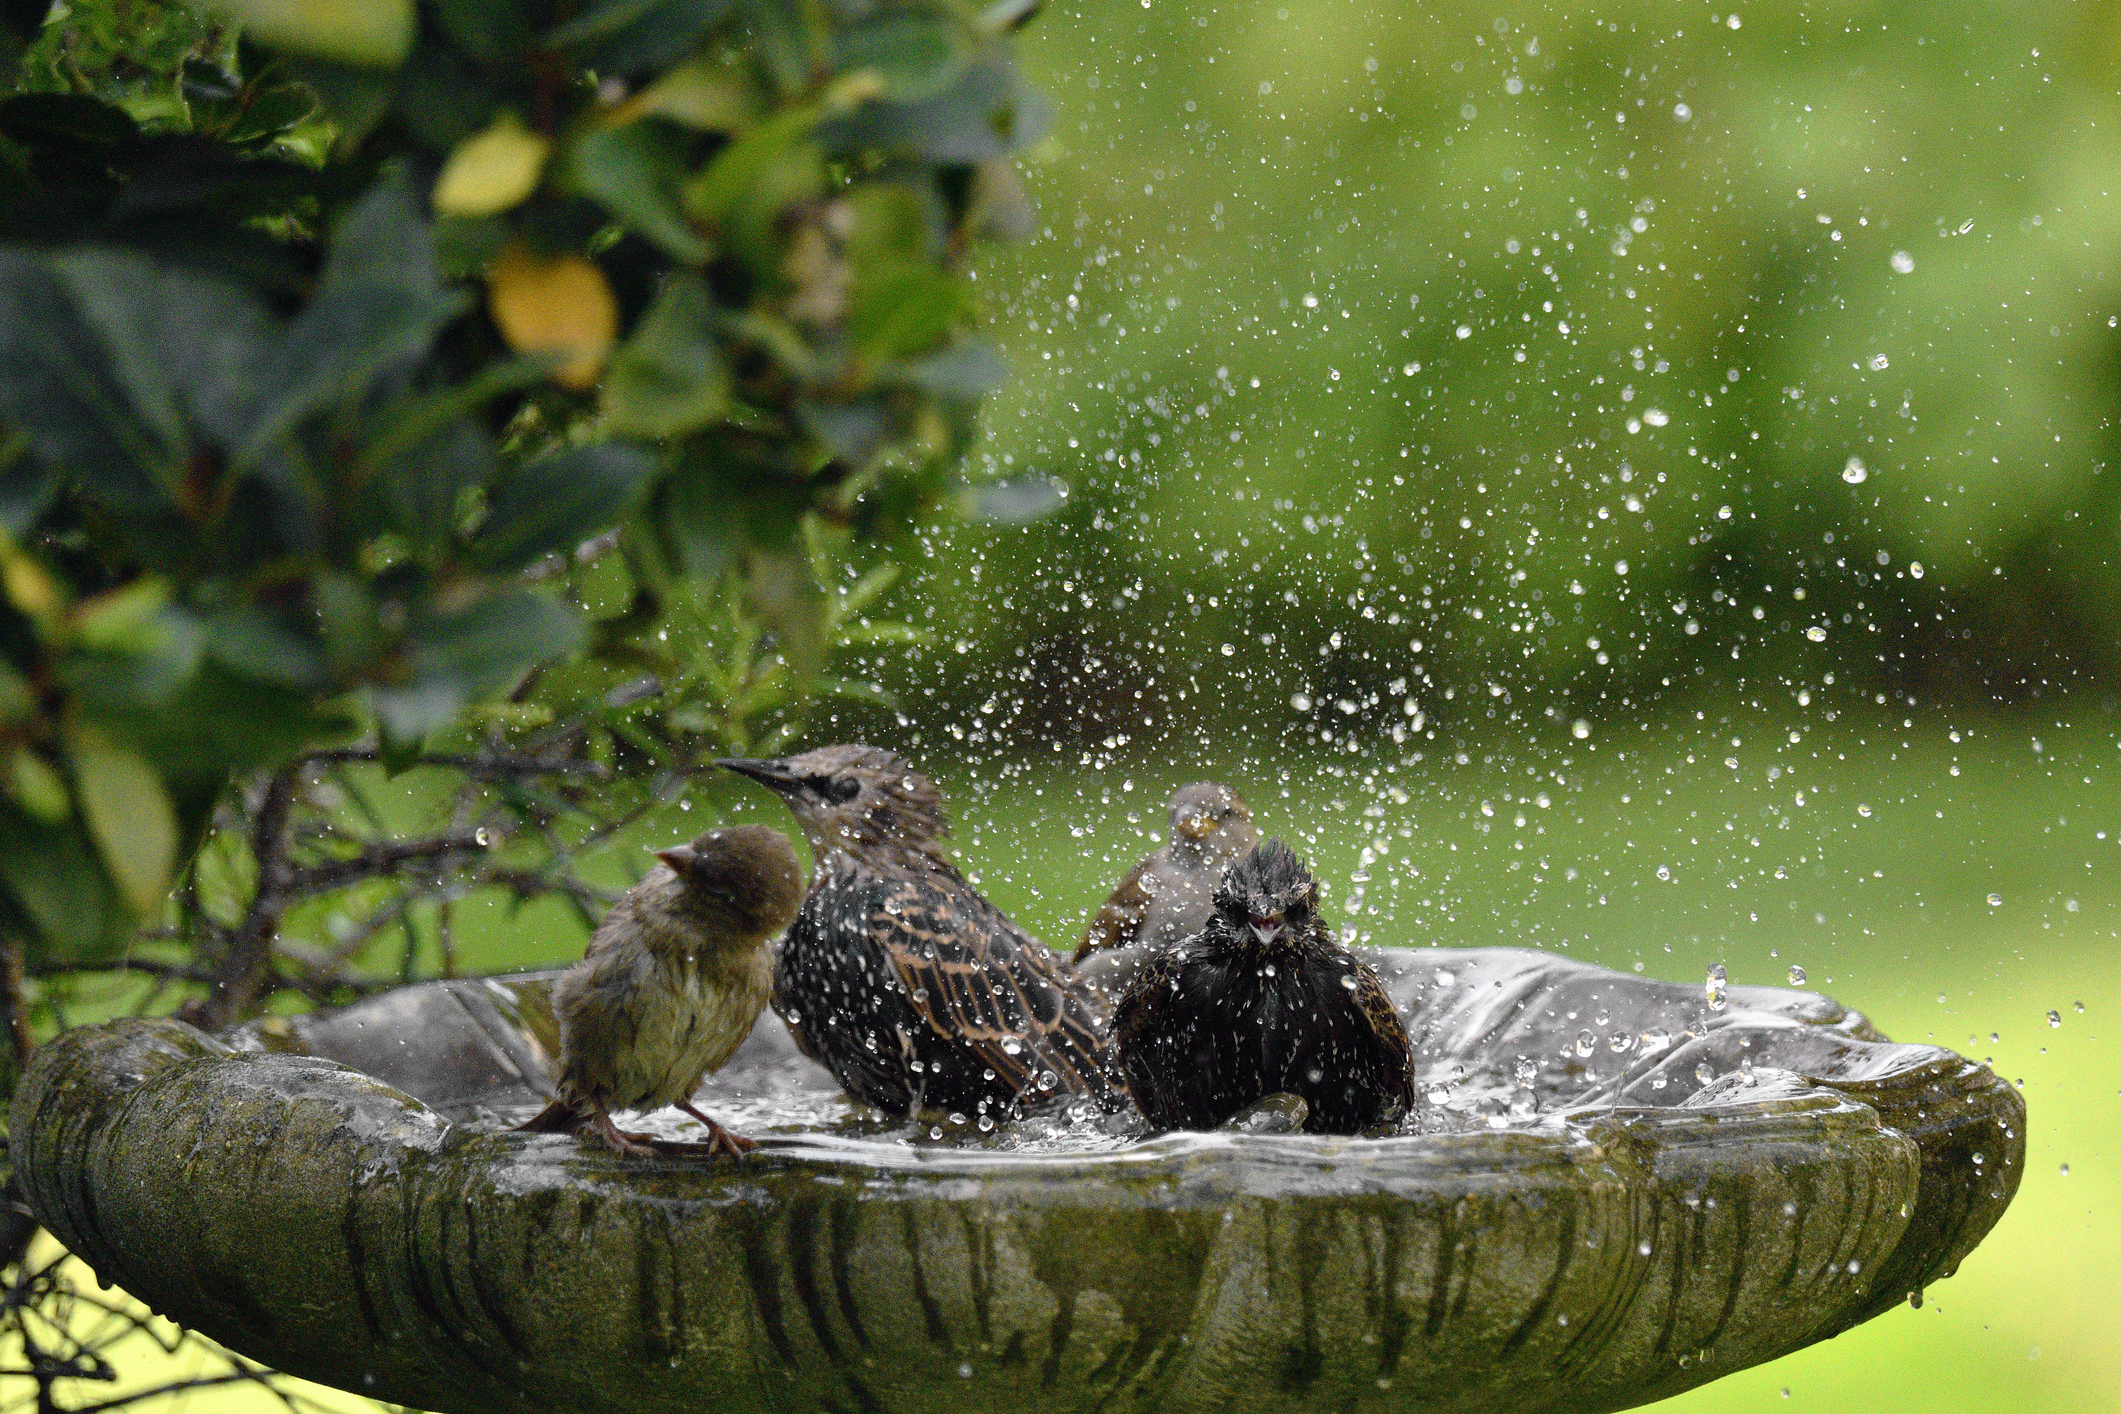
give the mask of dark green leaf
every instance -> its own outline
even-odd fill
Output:
[[[878,362],[893,362],[929,353],[949,338],[970,307],[970,290],[957,279],[937,268],[906,266],[858,279],[848,320],[849,332],[863,356]]]
[[[57,479],[49,467],[27,455],[27,436],[18,434],[13,452],[0,447],[0,525],[13,537],[20,538],[50,504],[57,488]]]
[[[677,180],[683,171],[685,135],[655,120],[641,120],[619,128],[592,130],[576,140],[570,151],[570,173],[575,189],[601,203],[609,212],[680,260],[696,263],[708,258],[709,248],[687,221],[676,197]]]
[[[419,140],[438,152],[445,152],[490,124],[504,106],[506,91],[466,56],[435,34],[422,35],[407,63],[398,71],[390,107]]]
[[[952,82],[970,60],[970,49],[960,28],[945,13],[885,12],[840,32],[837,38],[837,67],[844,73],[867,69],[875,71],[882,80],[884,97],[901,103],[928,98]]]
[[[612,430],[622,435],[660,437],[680,435],[706,425],[725,413],[730,383],[715,336],[713,303],[702,281],[690,274],[673,277],[614,360],[605,382],[605,417]]]
[[[21,251],[0,250],[0,411],[27,433],[39,457],[84,477],[98,497],[120,508],[145,509],[168,504],[180,486],[193,446],[189,412],[212,425],[224,420],[223,392],[248,357],[244,345],[263,330],[263,313],[227,287],[120,252],[81,250],[50,261]]]
[[[99,712],[127,712],[166,705],[198,668],[206,638],[199,621],[187,612],[172,608],[160,610],[124,642],[105,649],[73,652],[59,662],[56,674],[84,706]]]
[[[319,690],[330,681],[324,658],[315,641],[260,606],[246,604],[219,612],[205,619],[206,651],[226,667],[260,681],[303,690]]]
[[[818,137],[831,151],[849,153],[869,149],[903,153],[937,163],[971,163],[1024,151],[1042,139],[1051,122],[1051,103],[1024,83],[1011,62],[998,55],[988,55],[968,66],[950,88],[921,101],[870,103],[846,118],[819,124]]]
[[[433,9],[442,29],[466,54],[483,63],[502,61],[529,49],[536,37],[528,14],[530,7],[517,0],[433,0]]]
[[[375,484],[385,503],[387,522],[405,538],[417,559],[430,560],[441,554],[453,536],[460,499],[465,491],[492,481],[498,466],[490,438],[467,420],[459,419],[391,460]]]
[[[654,463],[644,451],[620,445],[606,444],[564,450],[529,463],[516,472],[499,493],[473,547],[481,562],[498,573],[519,570],[551,553],[570,553],[584,540],[626,518],[647,490]]]
[[[425,738],[421,736],[400,737],[385,727],[378,732],[378,756],[387,778],[396,778],[417,765],[425,747]]]
[[[940,397],[974,399],[993,391],[1007,378],[1007,367],[993,347],[980,339],[961,338],[939,352],[900,366],[897,373],[905,382]]]
[[[188,459],[194,450],[189,425],[195,423],[217,439],[232,437],[240,424],[239,401],[270,330],[266,314],[249,296],[231,287],[124,252],[83,249],[61,253],[51,261],[71,293],[83,319],[99,337],[116,378],[139,417],[153,428],[173,463]]]
[[[94,962],[115,954],[131,934],[132,921],[80,829],[72,825],[53,827],[37,825],[12,806],[0,805],[0,878],[14,904],[38,934],[36,954],[43,959],[81,963]]]
[[[305,56],[288,56],[279,60],[316,95],[324,111],[331,117],[340,143],[350,146],[364,138],[389,111],[398,76],[380,71],[343,65]]]
[[[521,589],[491,596],[453,614],[424,614],[409,630],[408,670],[404,682],[372,689],[371,697],[383,729],[401,738],[417,738],[451,723],[469,703],[512,684],[531,667],[572,653],[583,641],[582,623],[572,611],[538,594]]]
[[[728,13],[731,0],[602,0],[543,38],[547,47],[570,49],[582,64],[600,74],[625,75],[666,67],[694,49],[703,35]]]
[[[813,12],[799,0],[744,0],[742,11],[750,42],[775,86],[784,94],[798,93],[809,82],[822,57],[814,26]]]
[[[715,483],[697,467],[687,467],[671,478],[661,499],[662,527],[670,542],[678,573],[698,581],[713,581],[729,567],[740,544],[738,522],[731,516],[729,504]]]
[[[826,403],[805,401],[798,404],[797,412],[805,427],[839,459],[858,468],[866,465],[892,430],[889,418],[880,401],[870,400],[851,403]]]
[[[239,465],[254,463],[307,416],[329,406],[350,407],[382,368],[424,350],[439,330],[467,307],[468,295],[441,287],[429,227],[413,196],[409,181],[400,173],[386,177],[355,206],[337,232],[316,300],[290,325],[266,365],[271,379],[238,458]]]

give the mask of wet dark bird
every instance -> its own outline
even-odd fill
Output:
[[[839,745],[780,760],[727,760],[717,763],[767,785],[785,801],[810,843],[814,862],[809,895],[779,951],[772,1004],[804,1052],[829,1068],[853,1097],[895,1115],[926,1109],[1002,1115],[1076,1094],[1110,1110],[1123,1104],[1123,1084],[1086,987],[1064,969],[1050,950],[1019,928],[965,879],[945,851],[946,819],[940,794],[929,780],[891,752],[863,745]]]
[[[555,1099],[522,1130],[593,1133],[623,1155],[654,1153],[651,1136],[619,1130],[610,1112],[677,1106],[708,1128],[707,1150],[739,1156],[754,1145],[690,1103],[704,1076],[720,1068],[748,1035],[772,993],[771,941],[794,921],[805,891],[799,859],[783,834],[759,825],[742,825],[706,831],[689,844],[657,851],[659,863],[613,907],[591,939],[584,959],[559,979],[552,996],[561,1036]]]
[[[1215,782],[1198,782],[1180,788],[1170,799],[1170,841],[1136,865],[1092,918],[1072,960],[1079,976],[1116,999],[1147,957],[1201,931],[1212,912],[1213,891],[1229,863],[1258,842],[1250,809],[1234,790]]]
[[[1291,1092],[1307,1103],[1306,1131],[1354,1135],[1390,1122],[1413,1105],[1412,1058],[1407,1030],[1374,970],[1336,942],[1318,912],[1318,890],[1302,860],[1281,840],[1269,839],[1232,862],[1215,889],[1212,915],[1200,933],[1146,960],[1117,1004],[1113,1025],[1126,1077],[1139,1109],[1158,1128],[1214,1129],[1269,1094]]]

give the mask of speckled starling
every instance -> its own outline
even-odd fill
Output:
[[[690,1102],[702,1079],[725,1063],[749,1033],[771,992],[772,964],[768,943],[794,920],[804,889],[799,860],[785,836],[763,826],[745,825],[706,831],[690,844],[658,851],[659,863],[613,907],[590,941],[585,958],[557,982],[552,998],[562,1037],[555,1099],[521,1129],[537,1132],[591,1131],[622,1154],[652,1153],[650,1136],[618,1130],[610,1111],[677,1106],[708,1127],[708,1149],[740,1156],[753,1142],[730,1132]]]
[[[1283,842],[1270,838],[1231,864],[1216,888],[1213,913],[1202,932],[1147,960],[1118,1002],[1114,1027],[1129,1088],[1145,1116],[1158,1128],[1212,1129],[1270,1093],[1291,1092],[1307,1101],[1307,1132],[1354,1134],[1391,1122],[1413,1103],[1412,1060],[1407,1030],[1374,970],[1334,941],[1317,912],[1317,889],[1303,862]]]
[[[945,851],[946,820],[939,791],[905,760],[879,748],[843,744],[776,761],[728,760],[718,763],[767,785],[784,799],[809,841],[814,861],[810,893],[779,952],[772,1003],[804,1052],[831,1069],[851,1096],[891,1114],[927,1109],[1001,1115],[1070,1095],[1085,1095],[1110,1110],[1123,1103],[1123,1084],[1085,987],[958,873]]]
[[[1201,931],[1211,914],[1213,891],[1229,863],[1254,845],[1258,838],[1248,806],[1231,788],[1214,782],[1198,782],[1181,788],[1170,798],[1170,843],[1143,859],[1124,879],[1092,919],[1072,959],[1078,975],[1113,998],[1121,994],[1145,958]]]

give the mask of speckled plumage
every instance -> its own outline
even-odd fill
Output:
[[[1091,920],[1072,960],[1078,976],[1113,998],[1121,994],[1145,959],[1202,930],[1212,912],[1214,890],[1229,863],[1258,842],[1249,807],[1232,789],[1215,782],[1200,782],[1181,787],[1170,799],[1170,841],[1136,865]]]
[[[616,1130],[609,1111],[680,1106],[709,1126],[710,1147],[738,1154],[751,1145],[689,1104],[702,1079],[725,1063],[748,1034],[772,992],[772,961],[767,943],[792,922],[804,892],[799,860],[783,835],[762,826],[745,825],[707,831],[689,845],[659,852],[660,862],[612,908],[592,938],[585,957],[554,986],[553,1005],[562,1032],[555,1099],[522,1129],[547,1132],[589,1129],[623,1153],[646,1152],[645,1137]]]
[[[1282,841],[1269,839],[1232,863],[1216,889],[1213,914],[1201,933],[1147,960],[1117,1004],[1114,1029],[1129,1088],[1145,1116],[1159,1128],[1212,1129],[1270,1093],[1291,1092],[1308,1102],[1308,1132],[1354,1134],[1390,1121],[1413,1104],[1412,1059],[1407,1031],[1373,969],[1337,944],[1316,912],[1316,887],[1303,863]]]
[[[1077,1094],[1114,1109],[1121,1103],[1117,1068],[1086,992],[1046,947],[1021,930],[959,874],[941,844],[947,828],[938,791],[903,759],[874,747],[834,746],[778,761],[720,762],[769,786],[787,803],[810,841],[814,859],[811,890],[779,953],[772,1004],[805,1053],[829,1067],[854,1098],[897,1115],[920,1109],[1005,1111]]]

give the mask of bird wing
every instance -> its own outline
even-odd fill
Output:
[[[938,1036],[971,1050],[1019,1095],[1035,1087],[1037,1064],[1054,1070],[1067,1089],[1105,1101],[1119,1084],[1106,1046],[1081,986],[1062,974],[1051,951],[1024,932],[962,879],[939,871],[925,876],[902,876],[888,880],[871,907],[892,963],[916,1012]]]
[[[1158,1004],[1166,1004],[1180,973],[1179,949],[1167,949],[1150,956],[1117,1002],[1113,1020],[1113,1032],[1129,1089],[1142,1112],[1153,1120],[1171,1108],[1166,1082],[1185,1047],[1167,1028],[1159,1026]]]
[[[1139,862],[1121,882],[1091,920],[1070,962],[1078,966],[1096,951],[1126,947],[1137,941],[1153,897],[1143,880],[1156,856],[1152,855]]]
[[[1404,1104],[1411,1106],[1415,1100],[1409,1036],[1402,1018],[1374,969],[1351,958],[1355,963],[1353,973],[1357,980],[1353,998],[1377,1041],[1380,1052],[1392,1065],[1402,1067],[1401,1097]]]

